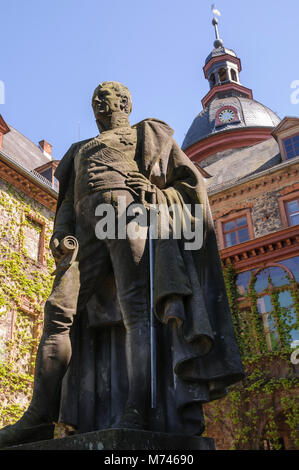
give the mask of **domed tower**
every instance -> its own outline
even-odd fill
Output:
[[[185,137],[182,148],[192,161],[196,162],[209,173],[213,176],[213,184],[222,182],[233,177],[239,177],[254,171],[260,163],[264,164],[266,156],[261,156],[263,152],[259,152],[259,158],[254,157],[256,161],[250,160],[244,155],[245,163],[239,150],[269,141],[267,145],[267,155],[274,156],[279,153],[277,144],[271,133],[280,122],[280,118],[269,108],[253,99],[253,91],[240,83],[241,62],[234,51],[225,47],[218,31],[218,20],[214,16],[212,23],[215,29],[216,37],[213,50],[207,57],[203,68],[204,76],[209,81],[210,91],[203,97],[202,102],[203,109],[195,118]],[[226,158],[234,160],[230,163]],[[236,149],[238,149],[238,156],[236,156]],[[226,160],[225,165],[223,160],[224,156]]]
[[[299,290],[299,117],[287,116],[280,120],[276,114],[267,107],[253,99],[252,91],[240,83],[241,63],[234,51],[224,47],[218,32],[218,20],[213,18],[216,35],[214,48],[207,58],[203,70],[211,88],[202,100],[203,109],[195,118],[183,142],[183,150],[207,178],[208,194],[227,290],[233,306],[232,314],[245,367],[250,377],[255,367],[264,373],[263,382],[285,378],[285,370],[289,370],[287,379],[291,385],[298,370],[289,368],[290,358],[282,359],[285,348],[291,348],[299,340],[298,325],[299,305],[292,293]],[[276,388],[266,399],[257,382],[255,387],[243,387],[240,405],[228,399],[205,405],[207,435],[215,439],[216,449],[272,449],[274,442],[269,434],[268,409],[273,411],[273,426],[282,449],[295,449],[296,445],[282,411],[285,389]],[[298,395],[298,390],[289,386],[288,399]],[[232,411],[240,417],[239,426],[231,419]],[[248,423],[250,430],[243,440],[244,423]],[[259,402],[259,412],[257,417],[255,404]],[[254,425],[248,416],[256,417]],[[219,428],[219,421],[224,424]]]

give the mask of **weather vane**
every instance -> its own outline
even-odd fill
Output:
[[[221,12],[216,8],[216,4],[214,2],[211,6],[211,9],[214,15],[221,16]]]
[[[215,28],[215,31],[216,39],[214,42],[214,47],[217,48],[222,47],[223,45],[223,40],[219,38],[218,23],[218,18],[217,20],[216,16],[221,16],[221,14],[219,10],[217,9],[215,4],[214,3],[211,5],[211,9],[214,15],[215,15],[213,18],[212,23]]]

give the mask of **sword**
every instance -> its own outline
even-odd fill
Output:
[[[150,353],[151,375],[151,408],[156,409],[157,386],[157,368],[156,364],[157,360],[156,339],[156,322],[154,308],[154,275],[155,263],[154,240],[152,232],[151,222],[149,216],[148,233],[149,256],[150,288]],[[152,210],[157,211],[156,202],[156,195],[154,192],[152,195],[152,204],[148,203],[145,199],[145,194],[142,190],[141,195],[141,201],[148,211]]]
[[[150,277],[150,340],[151,374],[151,408],[154,409],[156,408],[156,390],[157,386],[156,379],[156,329],[154,307],[154,270],[155,264],[154,241],[152,237],[152,233],[151,224],[149,224],[148,232],[149,244],[149,255]]]

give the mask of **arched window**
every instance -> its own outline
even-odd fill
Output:
[[[231,80],[235,81],[236,82],[238,81],[237,76],[237,74],[235,70],[234,69],[230,69]]]
[[[273,415],[267,419],[266,418],[264,426],[261,430],[260,437],[259,450],[291,450],[296,448],[296,444],[293,440],[292,434],[289,426],[286,422],[286,417],[284,412],[277,406]],[[273,425],[275,425],[276,431],[276,436],[272,434]],[[272,424],[269,426],[271,420]]]
[[[210,82],[211,86],[214,86],[216,83],[216,79],[214,74],[213,72],[210,76]]]
[[[236,284],[240,295],[240,317],[241,329],[246,337],[250,336],[253,340],[248,342],[245,353],[246,355],[251,353],[260,349],[259,346],[254,344],[254,338],[258,338],[255,331],[258,326],[263,332],[264,339],[268,350],[273,351],[288,347],[295,341],[299,340],[298,321],[299,310],[295,292],[299,286],[299,257],[295,257],[281,262],[277,264],[275,263],[262,269],[247,271],[238,275]],[[255,324],[254,315],[256,311],[258,324]]]
[[[255,290],[258,295],[257,305],[263,324],[267,345],[269,350],[278,350],[291,344],[295,339],[299,339],[298,331],[296,331],[296,314],[294,300],[291,294],[289,285],[290,273],[286,270],[284,266],[271,266],[258,272],[256,276]]]
[[[228,80],[227,75],[227,70],[225,68],[221,68],[218,73],[219,75],[219,79],[221,83],[226,81]]]

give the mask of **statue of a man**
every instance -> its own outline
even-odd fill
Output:
[[[226,387],[241,379],[243,372],[228,305],[204,181],[200,173],[174,141],[168,124],[155,119],[147,119],[133,126],[128,122],[132,104],[130,91],[118,82],[104,82],[97,87],[93,95],[92,104],[100,134],[96,137],[73,144],[58,166],[56,173],[60,186],[53,234],[50,245],[58,267],[62,258],[61,241],[71,234],[79,241],[78,256],[67,269],[57,269],[52,292],[45,305],[44,331],[37,353],[33,396],[29,408],[18,422],[0,430],[0,447],[49,438],[53,435],[53,423],[60,420],[77,428],[78,432],[113,427],[145,429],[174,433],[201,434],[203,430],[202,404],[224,395]],[[98,207],[113,207],[119,222],[120,210],[126,210],[136,203],[149,203],[154,200],[163,208],[175,205],[182,210],[189,204],[191,225],[195,206],[200,204],[202,208],[203,243],[194,250],[186,250],[184,241],[172,236],[155,240],[154,301],[157,326],[157,403],[155,410],[150,407],[151,375],[149,309],[149,262],[147,237],[137,237],[129,230],[124,237],[115,236],[99,237],[96,228],[99,218]]]

